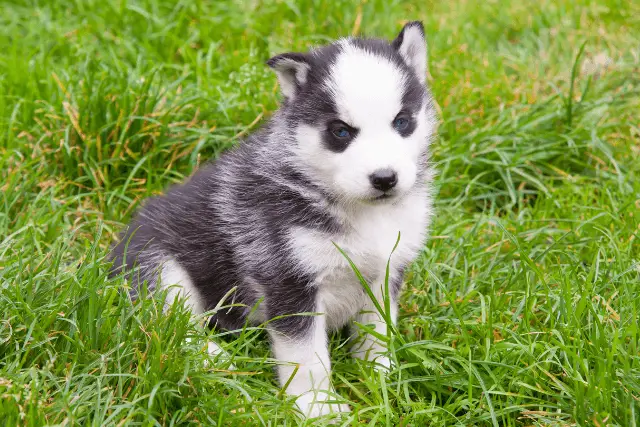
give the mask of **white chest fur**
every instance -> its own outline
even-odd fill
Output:
[[[425,194],[411,194],[398,203],[361,208],[351,213],[345,225],[345,233],[332,235],[302,228],[294,229],[291,234],[291,245],[294,252],[306,273],[316,274],[319,296],[325,311],[328,328],[334,329],[341,327],[360,310],[368,297],[365,293],[353,270],[335,245],[339,246],[350,258],[375,291],[383,285],[386,267],[390,259],[390,281],[399,266],[405,265],[413,260],[423,246],[429,222],[430,204]],[[392,253],[400,232],[400,238],[396,250]]]

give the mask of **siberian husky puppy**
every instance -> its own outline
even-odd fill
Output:
[[[264,127],[214,161],[198,170],[188,181],[145,203],[113,250],[113,275],[125,270],[135,291],[146,282],[150,290],[169,287],[169,297],[185,296],[194,314],[214,309],[226,295],[233,308],[218,310],[211,320],[216,327],[231,330],[241,328],[245,323],[266,324],[275,358],[282,362],[277,369],[281,385],[289,384],[286,392],[297,397],[297,405],[307,417],[350,410],[347,405],[337,403],[330,382],[330,362],[327,333],[354,320],[385,336],[389,321],[395,321],[403,273],[424,245],[432,211],[429,147],[436,123],[434,104],[426,86],[427,52],[424,30],[421,22],[409,22],[392,42],[378,39],[347,38],[305,53],[285,53],[274,56],[266,63],[276,72],[283,97],[282,105]],[[367,333],[353,349],[354,356],[389,366],[384,342]],[[384,308],[383,297],[389,293],[390,316],[380,314],[338,246],[352,260],[367,281],[375,298]],[[388,288],[384,287],[387,264],[391,255]]]

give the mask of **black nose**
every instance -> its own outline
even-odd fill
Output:
[[[388,169],[382,169],[375,172],[369,176],[372,186],[376,189],[382,191],[387,191],[393,188],[397,183],[397,175],[394,170]]]

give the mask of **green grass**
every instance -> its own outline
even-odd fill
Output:
[[[247,329],[238,336],[217,337],[232,354],[237,371],[229,372],[224,361],[204,366],[206,334],[178,304],[162,315],[161,303],[148,299],[132,304],[121,291],[123,282],[106,278],[108,245],[141,200],[188,176],[201,162],[220,153],[263,122],[278,106],[275,78],[263,63],[274,53],[305,48],[353,33],[394,37],[404,20],[421,19],[426,23],[430,50],[430,81],[441,113],[440,136],[434,144],[438,201],[432,238],[408,274],[397,338],[391,343],[398,366],[387,378],[351,360],[340,336],[332,337],[335,384],[340,395],[354,410],[344,425],[636,426],[640,413],[640,5],[630,1],[362,1],[130,1],[2,2],[0,3],[0,421],[7,425],[298,425],[292,400],[280,396],[263,330]]]

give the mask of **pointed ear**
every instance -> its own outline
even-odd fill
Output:
[[[391,45],[400,53],[406,63],[414,71],[420,82],[424,84],[426,80],[427,64],[427,46],[425,38],[425,34],[423,24],[419,21],[414,21],[406,24]]]
[[[273,57],[267,61],[267,65],[275,71],[283,94],[289,100],[294,98],[300,89],[306,82],[308,72],[310,68],[307,56],[301,53],[284,53]]]

